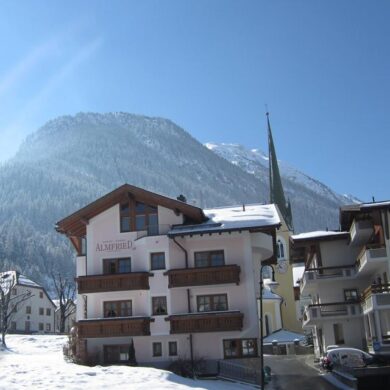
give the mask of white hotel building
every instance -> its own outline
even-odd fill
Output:
[[[370,352],[378,354],[390,354],[390,286],[389,282],[390,268],[390,202],[375,202],[345,206],[340,209],[340,223],[342,231],[338,232],[323,231],[293,235],[290,240],[292,251],[292,260],[296,262],[305,261],[305,269],[300,286],[302,296],[309,296],[312,302],[304,309],[303,326],[313,330],[317,356],[323,353],[327,346],[332,344],[366,349]]]
[[[67,235],[77,251],[77,315],[76,322],[80,356],[85,362],[126,363],[129,359],[130,346],[133,342],[137,363],[165,367],[173,360],[204,358],[209,364],[209,370],[215,370],[212,363],[220,359],[258,356],[259,326],[256,300],[259,296],[260,261],[273,262],[276,230],[281,224],[275,205],[250,205],[206,210],[126,184],[57,223],[57,231]]]

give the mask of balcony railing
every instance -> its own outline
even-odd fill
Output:
[[[101,275],[81,276],[76,278],[79,294],[103,292],[115,291],[138,290],[149,290],[149,272],[132,272],[130,273],[106,274]]]
[[[369,244],[364,246],[359,254],[357,258],[356,265],[359,272],[363,272],[365,269],[369,270],[376,266],[376,264],[387,261],[387,252],[386,247],[382,244]]]
[[[373,227],[373,223],[372,219],[366,219],[364,220],[354,220],[351,226],[350,231],[351,244],[356,245],[367,243],[370,238],[371,237],[374,230]]]
[[[178,287],[208,285],[221,284],[234,283],[238,285],[240,280],[239,278],[240,268],[238,265],[226,265],[224,266],[207,267],[178,269],[173,269],[166,272],[165,275],[168,275],[169,284],[168,285],[169,288]]]
[[[314,322],[323,319],[328,319],[331,317],[337,317],[344,316],[348,317],[361,315],[362,311],[361,309],[360,302],[355,300],[348,302],[349,301],[331,303],[313,304],[307,306],[304,312],[303,319],[303,325],[307,325],[311,322]]]
[[[121,317],[117,318],[93,319],[81,320],[77,322],[78,338],[96,338],[111,337],[134,336],[139,336],[150,335],[150,322],[154,320],[149,317]]]
[[[369,287],[363,291],[362,298],[362,307],[364,312],[370,311],[374,309],[383,309],[385,305],[390,309],[390,284],[374,284]]]
[[[165,320],[170,321],[171,334],[187,333],[210,332],[235,331],[240,331],[243,326],[243,314],[238,311],[228,311],[224,312],[192,313],[180,315],[171,315]]]
[[[346,278],[353,278],[356,274],[356,269],[355,265],[343,265],[345,266],[323,267],[315,268],[311,268],[305,271],[302,277],[300,285],[301,292],[311,283],[324,280],[330,280]]]
[[[171,225],[167,224],[159,224],[157,225],[148,225],[143,229],[141,229],[137,230],[137,239],[143,238],[144,237],[151,236],[166,235],[171,228]]]

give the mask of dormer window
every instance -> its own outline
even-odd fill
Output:
[[[147,230],[149,234],[158,234],[158,211],[157,207],[133,200],[129,200],[129,201],[120,205],[120,231],[123,232],[138,231],[142,231]]]

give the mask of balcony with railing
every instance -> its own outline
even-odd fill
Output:
[[[240,273],[240,267],[237,265],[225,265],[222,266],[190,268],[180,269],[173,269],[166,272],[165,275],[168,275],[169,284],[168,285],[169,288],[177,287],[196,286],[206,285],[225,284],[234,283],[238,285],[240,281],[239,275]]]
[[[362,309],[365,314],[373,310],[390,309],[390,284],[374,284],[369,287],[365,289],[362,295]]]
[[[241,331],[243,327],[243,319],[244,315],[238,311],[225,311],[221,312],[212,312],[192,313],[176,315],[171,315],[165,319],[170,322],[170,334],[190,333],[211,332],[236,331]]]
[[[82,276],[77,277],[76,280],[79,294],[105,292],[116,291],[139,290],[149,290],[149,272],[131,272],[129,273],[105,274],[98,275]]]
[[[356,269],[355,265],[344,265],[346,266],[323,267],[315,268],[311,268],[307,270],[303,273],[302,278],[300,282],[300,290],[302,295],[305,295],[317,288],[317,283],[323,281],[330,282],[335,281],[353,279],[356,275]]]
[[[143,336],[150,335],[150,322],[154,321],[149,317],[119,317],[115,318],[93,319],[79,320],[76,325],[79,338],[102,338],[111,337],[134,336]]]
[[[356,264],[359,275],[368,275],[377,269],[378,265],[386,263],[388,260],[388,255],[387,250],[385,246],[381,244],[369,244],[364,246],[358,256]]]
[[[150,236],[166,235],[171,229],[171,225],[167,224],[159,224],[157,225],[147,225],[142,229],[137,230],[137,239],[139,239]]]
[[[348,318],[360,316],[362,313],[360,302],[355,300],[353,301],[336,302],[328,303],[313,304],[306,306],[303,317],[303,326],[315,325],[319,322],[325,320],[341,318]]]
[[[374,230],[373,225],[373,220],[371,219],[357,220],[355,219],[352,224],[350,230],[350,241],[352,245],[362,245],[368,242],[372,235]]]

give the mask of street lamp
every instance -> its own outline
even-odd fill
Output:
[[[271,286],[275,286],[275,288],[278,284],[275,280],[275,271],[272,265],[270,265],[262,264],[260,270],[260,338],[261,350],[260,354],[261,376],[261,390],[264,390],[265,383],[264,380],[264,353],[263,346],[264,348],[263,341],[263,294],[264,286],[263,275],[263,271],[264,267],[270,267],[272,271],[272,277],[271,282],[267,285]]]

